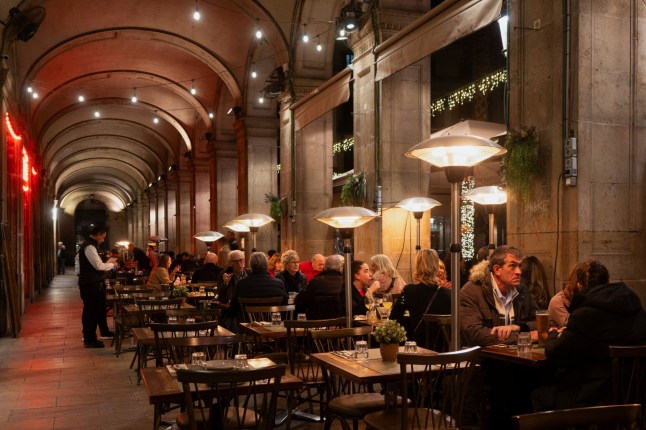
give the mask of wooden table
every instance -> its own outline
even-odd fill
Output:
[[[386,383],[400,380],[400,365],[396,362],[387,362],[382,360],[379,348],[373,348],[368,350],[369,354],[368,359],[348,359],[331,352],[325,353],[316,353],[311,355],[312,360],[317,363],[326,368],[329,372],[337,374],[348,380],[360,384]],[[423,348],[417,347],[418,354],[437,354],[436,352]],[[403,352],[404,346],[399,346],[399,352]],[[423,370],[424,366],[419,366],[419,370]]]
[[[493,345],[484,347],[481,350],[481,354],[484,358],[488,358],[498,360],[534,367],[541,367],[547,365],[547,359],[545,355],[544,348],[533,348],[530,356],[519,356],[515,345]]]
[[[242,329],[242,331],[255,337],[262,339],[262,340],[280,338],[287,338],[287,330],[284,325],[277,326],[254,323],[239,323],[239,325]]]
[[[181,386],[170,372],[167,367],[142,368],[142,379],[144,383],[150,404],[154,405],[154,413],[153,430],[158,430],[161,422],[161,418],[164,404],[183,404],[183,398]],[[280,389],[286,391],[292,391],[300,389],[302,385],[302,380],[287,372],[281,379]],[[251,367],[259,367],[275,365],[271,360],[265,358],[263,359],[249,359],[248,362]],[[241,371],[234,369],[233,371]]]

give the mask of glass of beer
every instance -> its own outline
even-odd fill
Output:
[[[549,314],[547,310],[540,310],[536,312],[536,327],[538,334],[538,341],[539,347],[544,347],[549,335]]]

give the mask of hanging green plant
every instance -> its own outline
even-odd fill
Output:
[[[282,214],[280,202],[280,198],[272,193],[265,193],[265,202],[270,204],[270,210],[269,215],[278,223],[280,222]]]
[[[535,178],[541,173],[542,167],[539,160],[539,139],[535,126],[529,127],[521,127],[520,130],[511,129],[508,133],[504,145],[507,150],[503,160],[504,168],[504,176],[508,189],[513,197],[521,199],[525,203],[529,202],[531,198],[532,185]]]
[[[344,205],[349,206],[363,206],[365,200],[367,195],[367,181],[365,172],[358,172],[351,175],[343,186],[341,192],[341,200]]]

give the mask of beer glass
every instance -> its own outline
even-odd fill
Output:
[[[549,314],[547,310],[540,310],[536,312],[536,327],[538,334],[538,341],[539,347],[544,347],[549,335]]]

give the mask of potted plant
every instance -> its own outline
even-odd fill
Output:
[[[365,172],[357,172],[348,177],[347,181],[343,186],[341,192],[341,200],[344,205],[349,206],[363,206],[365,200],[367,195],[367,181]]]
[[[184,298],[185,301],[188,296],[189,296],[189,292],[187,288],[184,286],[177,286],[173,288],[172,292],[172,296],[176,298]]]
[[[271,193],[265,193],[265,202],[270,204],[270,210],[269,215],[278,223],[280,222],[282,214],[281,205],[281,199],[277,196]]]
[[[378,326],[372,334],[375,340],[380,343],[380,351],[383,361],[396,361],[396,359],[400,343],[407,340],[406,332],[403,326],[401,326],[396,320],[388,320]]]
[[[525,203],[529,202],[531,195],[532,184],[535,177],[539,175],[541,171],[541,166],[538,153],[539,143],[538,133],[534,126],[528,127],[523,126],[518,130],[512,129],[508,132],[504,146],[508,150],[503,159],[504,171],[504,177],[509,190],[513,196],[521,199]]]

